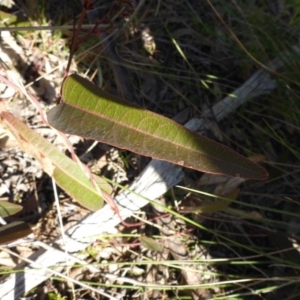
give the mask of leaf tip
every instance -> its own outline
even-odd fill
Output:
[[[256,170],[259,172],[256,172],[254,176],[249,177],[249,179],[256,180],[267,180],[269,177],[269,173],[262,167],[258,165],[255,166],[257,166]],[[238,177],[242,177],[240,176],[235,176]]]

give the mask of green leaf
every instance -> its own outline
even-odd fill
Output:
[[[32,233],[31,227],[25,222],[21,221],[16,221],[6,225],[0,226],[0,244],[4,244],[9,243],[13,241],[27,236],[31,233]]]
[[[28,21],[26,21],[26,19],[22,17],[11,14],[4,11],[0,10],[0,28],[6,27],[20,26],[29,26],[32,24]]]
[[[109,94],[97,87],[86,79],[74,74],[65,79],[62,86],[62,98],[64,102],[53,108],[48,113],[48,121],[55,128],[65,133],[74,134],[99,141],[146,156],[161,160],[165,160],[178,165],[204,172],[262,180],[268,178],[268,173],[261,167],[235,152],[229,148],[191,131],[177,123],[165,117],[143,109],[115,96]]]
[[[5,201],[0,201],[0,215],[3,219],[4,218],[11,215],[15,214],[20,211],[22,210],[22,206],[12,203]]]
[[[18,18],[16,15],[10,14],[1,10],[0,11],[0,27],[4,27],[3,24],[10,25],[17,22]]]
[[[89,179],[84,173],[80,166],[60,152],[56,147],[10,114],[6,112],[1,112],[1,120],[3,124],[15,137],[19,144],[25,152],[35,157],[41,164],[44,170],[49,176],[54,178],[57,184],[71,196],[75,199],[82,205],[91,210],[95,210],[100,209],[103,205],[103,199],[92,184]],[[93,177],[100,188],[109,194],[111,189],[107,182],[96,176]]]
[[[161,252],[162,252],[164,247],[163,244],[160,243],[156,241],[156,240],[146,236],[141,236],[141,244],[147,249],[156,251]]]

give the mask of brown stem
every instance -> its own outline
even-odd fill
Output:
[[[65,73],[65,77],[69,76],[68,75],[72,59],[76,50],[78,46],[78,43],[79,35],[84,19],[87,13],[87,10],[91,8],[91,4],[90,0],[83,0],[83,6],[82,13],[81,13],[77,28],[75,30],[72,40],[71,45],[70,54],[67,66]]]

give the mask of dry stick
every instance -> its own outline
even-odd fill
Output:
[[[109,299],[114,300],[118,300],[118,298],[116,298],[100,290],[86,284],[70,277],[63,274],[55,270],[45,267],[34,261],[30,259],[21,256],[12,251],[1,246],[0,245],[0,250],[1,250],[13,256],[23,260],[23,261],[29,263],[33,269],[34,268],[40,269],[52,275],[60,277],[64,279],[80,286],[86,289],[88,289],[94,292],[103,296],[105,296]],[[54,248],[50,250],[54,256],[55,250]],[[20,297],[15,297],[18,298]]]
[[[133,192],[125,191],[115,199],[119,205],[120,215],[124,219],[132,215],[142,207],[149,203],[147,199],[156,199],[166,192],[170,188],[180,182],[183,177],[182,168],[163,161],[152,160],[139,177],[134,181],[130,187]],[[108,205],[98,211],[90,214],[66,232],[67,240],[66,250],[70,253],[75,253],[84,249],[91,243],[95,241],[98,235],[107,232],[111,232],[111,229],[120,223],[120,219]],[[269,73],[263,70],[259,70],[239,88],[232,93],[237,98],[227,97],[213,107],[212,111],[218,121],[224,118],[248,100],[258,96],[269,94],[276,86]],[[11,274],[2,281],[0,292],[0,299],[7,300],[18,298],[51,276],[42,270],[35,270],[32,273],[25,269],[23,274]],[[46,252],[41,249],[32,255],[31,259],[43,266],[48,267],[61,264],[65,258],[64,253],[61,255],[53,255],[50,250]],[[210,127],[210,123],[204,118],[204,114],[202,119],[195,118],[186,123],[186,127],[194,131],[198,130],[202,128],[207,129]],[[290,53],[282,53],[281,59],[277,58],[268,64],[268,68],[276,69],[284,65],[284,61],[291,58]],[[295,53],[300,53],[299,47],[294,47]],[[57,239],[56,243],[61,244],[61,239]],[[19,265],[14,269],[20,269]]]

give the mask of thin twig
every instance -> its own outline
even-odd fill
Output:
[[[42,31],[65,30],[71,30],[73,29],[73,25],[62,25],[60,26],[30,26],[10,27],[0,27],[0,32],[8,31],[10,32],[29,31]],[[81,29],[90,29],[94,28],[95,25],[91,24],[85,24],[83,25],[82,25]],[[99,30],[100,29],[106,30],[108,27],[108,25],[102,24],[98,25]]]

